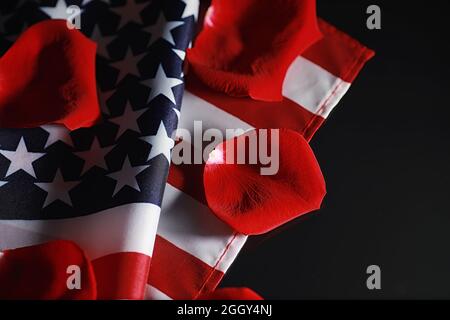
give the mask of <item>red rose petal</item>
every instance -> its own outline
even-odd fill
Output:
[[[326,192],[324,179],[316,159],[309,145],[301,135],[294,131],[286,129],[279,129],[279,171],[274,175],[261,175],[260,171],[262,164],[246,164],[226,163],[227,152],[231,151],[232,142],[236,145],[250,135],[256,135],[259,142],[259,132],[263,129],[257,129],[218,145],[211,155],[205,166],[204,173],[204,183],[205,193],[208,205],[215,214],[234,229],[248,235],[265,233],[303,214],[319,209]],[[273,142],[270,138],[267,146],[269,151]],[[246,154],[249,155],[249,144],[246,144]],[[271,129],[267,135],[271,138]],[[234,155],[236,160],[236,151]]]
[[[73,243],[68,241],[54,241],[45,244],[11,250],[6,250],[0,258],[0,299],[43,299],[96,299],[96,284],[94,275],[91,264],[79,247]],[[69,290],[67,286],[67,280],[72,273],[67,273],[67,268],[72,265],[76,265],[80,268],[81,282],[81,289]]]
[[[70,130],[93,125],[101,115],[97,97],[95,73],[95,64],[96,44],[87,38],[77,30],[68,30],[65,20],[49,20],[39,23],[26,30],[0,60],[0,127],[17,128],[34,127],[51,123],[64,125]]]
[[[205,17],[204,26],[197,38],[194,47],[188,53],[188,58],[190,69],[200,80],[213,89],[235,96],[249,96],[257,100],[270,101],[280,101],[282,97],[282,85],[288,68],[294,59],[321,37],[317,22],[315,0],[213,0],[211,5]]]
[[[251,289],[243,287],[245,288],[224,288],[218,289],[212,292],[201,295],[196,300],[263,300],[263,298]]]

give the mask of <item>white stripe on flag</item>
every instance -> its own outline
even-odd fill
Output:
[[[145,203],[137,203],[111,208],[95,214],[72,218],[56,220],[6,220],[0,221],[0,250],[9,249],[38,244],[54,239],[61,239],[74,241],[84,250],[90,259],[96,259],[111,254],[122,252],[132,252],[144,254],[148,256],[152,255],[160,211],[158,206]]]
[[[164,212],[161,216],[158,228],[158,235],[164,238],[183,250],[196,257],[212,267],[216,267],[219,270],[225,272],[231,263],[228,259],[216,266],[217,261],[221,256],[225,247],[230,243],[234,236],[233,230],[220,220],[211,212],[209,208],[173,186],[167,183],[162,206]],[[243,235],[239,235],[234,240],[235,243],[234,248],[240,248],[245,242],[247,237]]]
[[[149,300],[174,300],[156,288],[150,285],[147,285],[144,299]]]
[[[224,133],[226,132],[226,129],[244,129],[242,130],[254,129],[251,125],[232,115],[210,103],[186,90],[185,91],[183,97],[179,126],[179,128],[188,130],[193,137],[194,129],[194,121],[202,121],[202,126],[204,130],[211,128],[217,129]]]
[[[290,67],[286,75],[283,87],[283,95],[299,104],[309,111],[326,119],[329,114],[349,88],[351,84],[340,79],[318,65],[302,57],[298,57]]]

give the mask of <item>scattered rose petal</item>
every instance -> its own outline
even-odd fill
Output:
[[[73,243],[68,241],[54,241],[45,244],[4,251],[0,257],[0,299],[8,299],[12,300],[19,299],[47,300],[60,299],[96,299],[96,284],[94,275],[91,264],[79,247]],[[74,271],[68,272],[68,266],[77,266],[80,268],[81,282],[81,290],[69,290],[67,284],[68,279]]]
[[[205,193],[208,205],[215,214],[234,229],[248,235],[265,233],[303,214],[319,209],[326,192],[324,179],[314,154],[306,140],[301,135],[294,131],[286,129],[279,129],[279,168],[275,175],[261,175],[261,168],[268,167],[260,161],[255,164],[250,164],[249,152],[250,144],[245,144],[246,156],[246,164],[237,164],[237,146],[245,140],[255,135],[259,145],[266,145],[269,152],[276,141],[271,140],[273,129],[266,131],[266,135],[269,139],[262,138],[261,129],[257,129],[218,145],[212,153],[205,166],[204,173],[204,183]],[[235,149],[233,160],[227,160],[227,154]],[[258,147],[259,154],[262,148]],[[277,157],[273,157],[274,162]]]
[[[282,86],[286,72],[292,61],[314,43],[322,37],[317,22],[315,0],[213,0],[205,17],[203,29],[198,36],[193,47],[188,53],[188,58],[190,69],[201,81],[211,88],[235,96],[249,96],[256,100],[271,101],[280,101],[282,97]]]
[[[65,20],[48,20],[39,23],[26,30],[0,60],[0,126],[5,128],[29,128],[51,123],[64,125],[70,130],[93,125],[99,118],[101,114],[97,98],[95,72],[95,62],[96,44],[77,30],[68,29]]]

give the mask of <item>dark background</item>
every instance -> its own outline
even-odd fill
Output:
[[[450,26],[449,0],[439,0],[422,2],[406,1],[318,0],[318,15],[376,51],[376,57],[368,63],[347,94],[312,141],[312,146],[321,165],[327,184],[328,193],[321,210],[303,217],[268,235],[251,238],[225,277],[221,286],[246,286],[252,288],[266,298],[302,299],[306,298],[343,299],[450,298],[450,142]],[[380,5],[382,13],[382,30],[371,31],[366,28],[366,8],[371,4]],[[366,286],[366,268],[373,264],[381,266],[381,291],[369,291]]]

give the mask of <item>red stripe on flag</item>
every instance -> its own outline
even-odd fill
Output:
[[[157,267],[151,267],[151,271],[149,275],[148,283],[173,299],[192,299],[202,292],[207,292],[213,290],[215,285],[220,281],[224,274],[183,250],[177,247],[162,237],[157,236],[155,243],[155,251],[161,253],[153,257],[152,265]],[[175,276],[178,281],[173,281]],[[182,270],[182,275],[179,274]]]
[[[203,182],[203,176],[204,164],[199,165],[193,164],[184,164],[176,165],[172,164],[169,171],[168,182],[169,183],[176,188],[184,192],[203,204],[207,205],[204,191]]]
[[[285,97],[281,102],[267,102],[259,101],[248,98],[238,98],[226,95],[209,89],[203,85],[192,75],[189,75],[187,83],[187,89],[197,96],[207,101],[217,107],[225,111],[246,122],[256,128],[285,128],[294,130],[302,134],[310,134],[309,127],[311,123],[317,116],[300,106],[296,103]],[[306,139],[311,138],[305,136]]]
[[[347,82],[353,82],[365,63],[373,57],[375,53],[351,37],[323,20],[319,19],[319,26],[324,35],[322,39],[309,48],[302,56],[320,66],[329,72]]]
[[[151,261],[151,257],[140,253],[124,252],[112,254],[96,259],[92,262],[97,283],[97,293],[98,299],[143,299],[147,282],[149,269]]]

